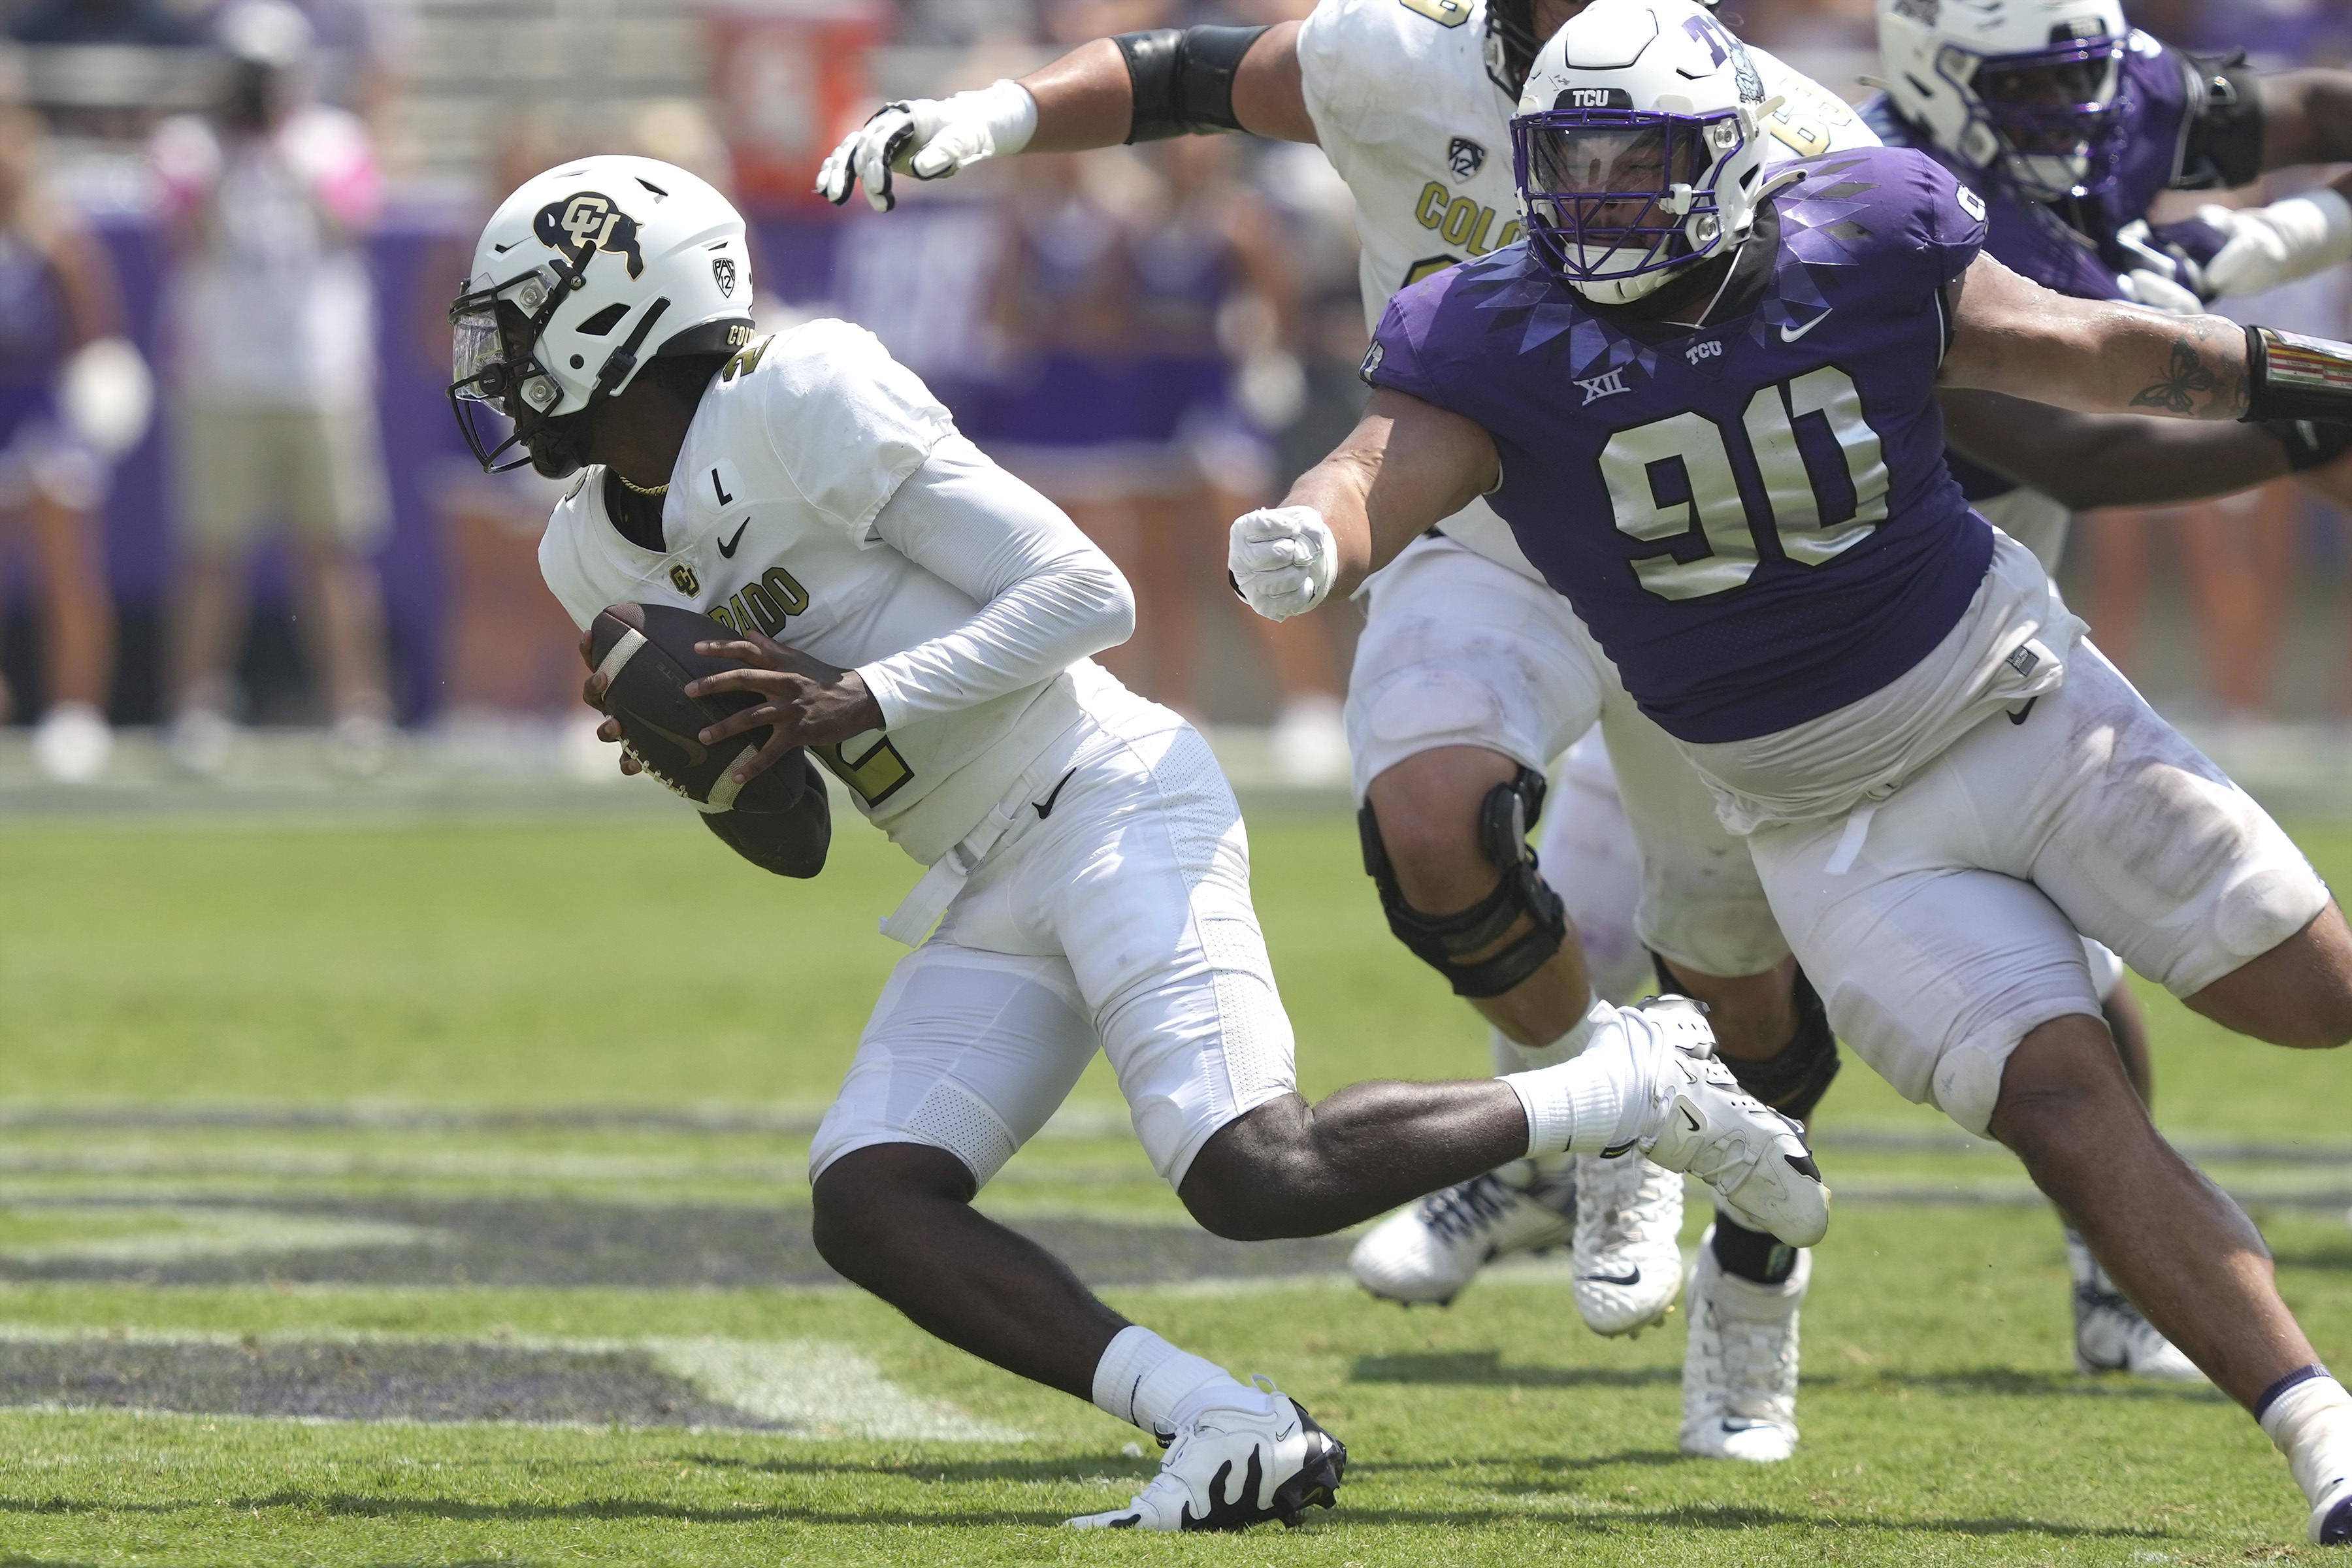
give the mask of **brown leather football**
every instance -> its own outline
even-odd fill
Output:
[[[740,787],[730,778],[731,770],[755,753],[772,733],[766,726],[709,746],[698,739],[699,730],[761,701],[753,693],[731,692],[695,699],[685,694],[688,682],[739,666],[696,653],[698,641],[735,639],[735,634],[708,616],[674,606],[624,602],[600,611],[590,627],[586,659],[609,678],[602,708],[620,724],[624,746],[658,780],[699,806],[746,816],[782,816],[798,806],[814,775],[804,750],[797,748]]]

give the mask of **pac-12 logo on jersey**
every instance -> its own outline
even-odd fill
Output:
[[[580,192],[544,205],[534,217],[533,233],[541,242],[574,262],[584,262],[587,251],[597,250],[625,255],[631,279],[641,277],[644,266],[638,242],[638,225],[608,197],[598,193]]]
[[[1469,181],[1479,173],[1486,158],[1486,149],[1478,142],[1465,137],[1454,136],[1449,142],[1447,156],[1449,166],[1456,182]]]

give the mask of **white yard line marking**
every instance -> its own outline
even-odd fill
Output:
[[[638,1341],[660,1367],[694,1384],[708,1396],[761,1419],[788,1424],[815,1436],[1013,1443],[1026,1436],[1017,1430],[970,1416],[949,1404],[911,1394],[892,1383],[870,1358],[846,1345],[821,1340],[768,1342],[702,1338]]]
[[[56,1216],[124,1227],[112,1234],[73,1236],[36,1243],[0,1244],[0,1258],[20,1262],[79,1261],[159,1265],[205,1258],[331,1250],[439,1246],[454,1238],[436,1229],[386,1221],[295,1215],[276,1211],[229,1206],[75,1205],[52,1211]],[[26,1213],[50,1217],[37,1208]]]
[[[822,1339],[753,1341],[725,1338],[571,1338],[507,1335],[471,1338],[359,1331],[278,1331],[252,1335],[199,1331],[77,1328],[0,1323],[0,1343],[178,1346],[345,1344],[449,1344],[594,1358],[635,1352],[718,1403],[756,1420],[791,1426],[793,1437],[824,1440],[857,1438],[1012,1443],[1029,1439],[1025,1431],[970,1415],[948,1402],[918,1395],[895,1384],[868,1355],[845,1343]],[[71,1405],[44,1405],[40,1408],[71,1412]],[[98,1412],[121,1414],[124,1407],[102,1406]]]

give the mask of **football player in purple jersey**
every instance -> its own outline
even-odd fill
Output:
[[[2078,931],[2224,1026],[2285,1047],[2328,1047],[2352,1038],[2352,931],[2307,862],[2258,806],[2158,717],[2087,640],[2031,552],[1972,512],[1944,462],[1939,387],[2000,392],[2082,411],[2221,420],[2352,418],[2352,346],[2055,295],[1986,256],[1986,203],[1924,153],[1900,148],[1834,153],[1766,174],[1757,139],[1767,100],[1738,44],[1689,0],[1598,0],[1546,46],[1513,126],[1528,241],[1410,288],[1391,301],[1364,365],[1374,395],[1357,431],[1274,508],[1236,521],[1231,560],[1237,585],[1262,614],[1290,616],[1346,590],[1472,496],[1486,495],[1547,582],[1568,597],[1632,696],[1706,780],[1723,826],[1746,838],[1772,910],[1842,1036],[1899,1091],[2011,1146],[2151,1321],[2263,1425],[2305,1493],[2315,1542],[2352,1542],[2352,1397],[2324,1369],[2274,1289],[2268,1254],[2245,1215],[2164,1143],[2126,1080],[2098,1007]]]
[[[2315,68],[2261,75],[2239,53],[2221,58],[2186,55],[2128,26],[2119,0],[2028,0],[1991,6],[1967,0],[1876,0],[1885,90],[1861,111],[1887,144],[1919,147],[1939,159],[1988,204],[1990,255],[2056,292],[2193,312],[2210,300],[2260,291],[2352,258],[2352,178],[2258,208],[2202,207],[2193,220],[2150,227],[2149,208],[2164,192],[2243,186],[2274,169],[2352,161],[2352,72]],[[2065,508],[1965,460],[1956,466],[1965,491],[1994,521],[2052,561],[2066,523]],[[2275,428],[2289,469],[2332,497],[2352,492],[2352,466],[2341,431]]]
[[[1624,1000],[1661,978],[1707,1001],[1724,1059],[1751,1090],[1795,1117],[1810,1116],[1839,1059],[1822,1006],[1796,973],[1738,845],[1717,827],[1704,790],[1601,668],[1586,671],[1572,614],[1539,585],[1498,519],[1475,503],[1367,592],[1368,620],[1348,699],[1357,789],[1392,928],[1489,1021],[1497,1071],[1570,1051],[1592,994]],[[1304,25],[1171,29],[1094,40],[1015,83],[886,107],[828,158],[817,184],[828,199],[891,205],[894,176],[940,180],[987,157],[1235,129],[1320,145],[1355,194],[1366,303],[1374,320],[1393,289],[1512,235],[1507,118],[1537,51],[1583,0],[1327,0]],[[1681,1185],[1634,1161],[1517,1162],[1406,1208],[1361,1238],[1350,1263],[1367,1289],[1403,1301],[1450,1301],[1486,1260],[1569,1241],[1576,1306],[1597,1332],[1630,1332],[1661,1321],[1681,1288]],[[2066,414],[1985,393],[1951,395],[1952,439],[2009,474],[2084,505],[2186,499],[2246,487],[2287,471],[2281,442],[2251,428],[2192,428]],[[1686,1355],[1685,1451],[1761,1461],[1786,1458],[1795,1445],[1793,1355],[1759,1358],[1751,1379],[1701,1335]],[[1695,1321],[1753,1296],[1746,1333],[1793,1343],[1807,1262],[1721,1212],[1707,1258],[1685,1301]],[[1872,141],[1834,97],[1759,50],[1749,53],[1769,94],[1788,97],[1767,124],[1780,158]],[[2085,1360],[2099,1366],[2196,1373],[2112,1292],[2099,1321],[2136,1352]],[[1591,721],[1594,701],[1621,707],[1583,786],[1542,792],[1542,769]],[[1512,809],[1544,821],[1541,862],[1507,839]],[[2127,1041],[2129,994],[2112,964],[2107,984]],[[1609,769],[1615,752],[1634,801],[1629,814]],[[1727,1434],[1725,1410],[1772,1411]],[[1627,816],[1645,816],[1651,833],[1637,857]]]

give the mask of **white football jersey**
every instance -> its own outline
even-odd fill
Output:
[[[663,511],[665,552],[635,545],[612,524],[603,502],[603,467],[591,467],[553,513],[539,553],[544,578],[576,623],[584,627],[605,605],[625,601],[666,603],[701,611],[739,628],[753,628],[843,668],[868,665],[961,628],[982,607],[969,595],[877,539],[875,520],[901,485],[955,429],[948,411],[865,330],[837,321],[815,320],[750,344],[709,384],[686,436]],[[1080,691],[1108,679],[1087,659],[1048,679],[951,711],[811,751],[847,786],[861,810],[915,858],[929,865],[971,831],[1043,749],[1080,717]]]
[[[1522,233],[1508,124],[1517,107],[1486,72],[1486,0],[1320,0],[1297,34],[1304,99],[1324,152],[1354,195],[1360,242],[1360,279],[1368,327],[1375,330],[1392,293],[1430,275],[1517,242]],[[1843,100],[1752,44],[1748,47],[1769,95],[1787,100],[1767,124],[1774,140],[1767,163],[1881,142]],[[1441,525],[1448,536],[1531,577],[1538,577],[1502,521],[1479,500]]]

